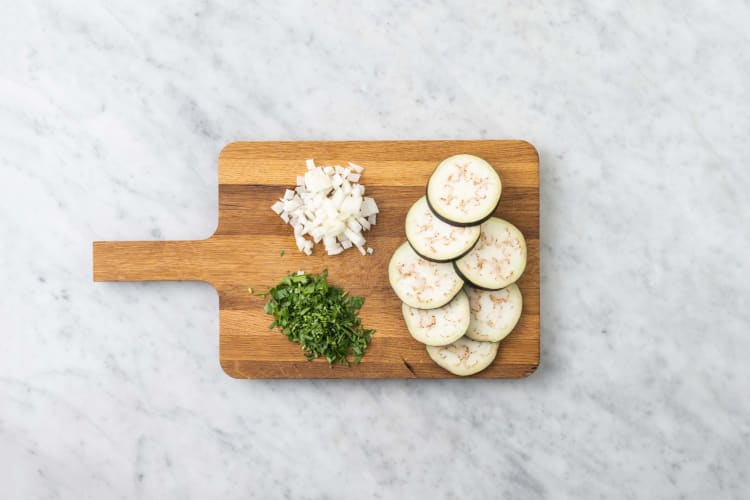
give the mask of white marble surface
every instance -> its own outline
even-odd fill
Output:
[[[750,7],[746,1],[702,2],[395,2],[335,3],[331,2],[5,2],[0,21],[0,339],[0,481],[3,499],[62,498],[312,498],[748,498],[750,453],[750,168]],[[227,378],[217,364],[217,297],[207,284],[92,284],[90,242],[100,239],[174,239],[206,237],[217,221],[216,158],[221,147],[232,140],[379,139],[389,138],[524,138],[536,144],[542,156],[542,366],[530,379],[512,381],[240,381]]]

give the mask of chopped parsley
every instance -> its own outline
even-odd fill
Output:
[[[363,328],[358,313],[364,303],[364,298],[349,296],[347,292],[328,283],[328,273],[326,268],[320,275],[293,273],[283,278],[278,285],[264,294],[271,297],[264,307],[265,312],[275,317],[269,328],[277,327],[292,341],[300,344],[305,356],[309,360],[319,357],[325,357],[331,367],[336,362],[348,365],[352,356],[354,364],[359,364],[375,330]]]

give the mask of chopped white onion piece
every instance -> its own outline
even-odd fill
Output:
[[[306,166],[308,170],[312,170],[315,169],[315,164],[313,159],[307,159],[306,162]]]
[[[339,209],[346,196],[346,194],[341,190],[335,190],[335,191],[331,199],[333,206],[337,209]]]
[[[304,250],[304,246],[305,240],[303,237],[299,236],[298,235],[295,239],[297,247],[300,251],[303,251]]]
[[[315,193],[321,191],[326,191],[331,188],[331,180],[328,175],[318,168],[308,171],[305,175],[305,186],[308,191]]]
[[[356,245],[354,246],[358,246],[364,245],[366,240],[360,233],[356,233],[350,229],[346,229],[345,234],[350,241]]]
[[[365,197],[363,200],[361,210],[361,214],[366,217],[372,215],[379,213],[377,206],[373,198],[369,197]]]
[[[344,248],[339,245],[332,249],[327,249],[327,254],[330,255],[337,255],[343,252],[344,250]]]
[[[336,238],[335,236],[331,236],[327,235],[328,236],[324,236],[323,241],[325,247],[328,248],[333,248],[336,244],[337,246]]]
[[[361,209],[362,201],[361,197],[352,195],[345,198],[340,207],[340,212],[348,216],[357,215]]]

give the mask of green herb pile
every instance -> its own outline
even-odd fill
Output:
[[[265,294],[271,297],[264,310],[275,318],[268,328],[278,327],[290,340],[299,343],[308,361],[324,355],[330,366],[334,363],[349,364],[349,357],[353,356],[355,365],[360,362],[375,330],[363,328],[357,313],[364,303],[363,297],[350,297],[347,292],[329,284],[327,280],[328,273],[326,268],[321,275],[301,274],[291,274],[283,278],[278,285]]]

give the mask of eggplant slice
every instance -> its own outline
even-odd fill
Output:
[[[408,329],[414,339],[424,344],[434,346],[443,346],[454,342],[465,334],[470,323],[470,313],[469,300],[465,291],[460,291],[453,300],[444,306],[436,309],[418,309],[402,304],[402,313]]]
[[[481,371],[488,367],[496,357],[498,350],[499,342],[481,342],[470,339],[464,336],[453,343],[445,346],[427,346],[427,352],[434,362],[451,373],[461,376],[465,376],[472,375]]]
[[[392,287],[399,299],[411,307],[419,309],[433,309],[441,307],[448,303],[460,292],[464,282],[456,273],[451,263],[437,263],[421,258],[406,241],[394,253],[389,263],[389,280]]]
[[[465,290],[469,300],[471,314],[469,326],[465,335],[472,340],[490,342],[497,342],[503,340],[513,329],[519,321],[522,310],[522,296],[520,290],[516,284],[512,284],[505,288],[493,291],[482,290],[467,286]]]
[[[407,238],[414,251],[425,259],[437,262],[447,262],[458,258],[466,254],[478,241],[480,233],[480,226],[461,227],[450,225],[437,218],[427,204],[426,197],[422,197],[411,207],[406,217],[405,228]]]
[[[499,202],[502,189],[502,182],[496,170],[484,160],[476,156],[465,154],[459,154],[443,160],[432,173],[427,185],[426,194],[426,200],[431,210],[442,220],[447,223],[458,226],[467,226],[478,225],[491,217]]]
[[[502,219],[493,217],[481,225],[481,233],[478,241],[474,248],[463,257],[454,262],[455,269],[461,277],[476,287],[488,290],[499,290],[517,281],[525,270],[527,255],[526,243],[523,234],[512,224]]]

